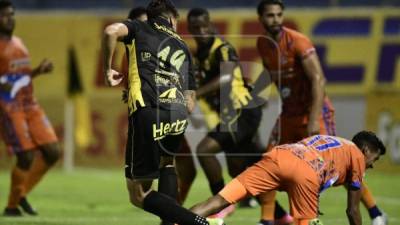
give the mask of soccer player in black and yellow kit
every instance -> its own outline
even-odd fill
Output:
[[[193,36],[197,46],[197,50],[194,56],[195,65],[198,69],[196,77],[198,82],[197,97],[206,101],[210,107],[219,113],[220,122],[214,130],[210,131],[197,147],[197,153],[199,161],[206,174],[213,195],[217,194],[224,186],[224,182],[221,167],[215,156],[216,153],[225,152],[230,176],[234,177],[243,171],[258,158],[250,155],[260,154],[254,144],[254,138],[261,120],[262,112],[261,108],[264,103],[257,95],[251,92],[251,88],[247,83],[243,76],[239,63],[239,59],[233,46],[229,43],[216,35],[211,23],[209,14],[206,9],[198,8],[193,8],[188,14],[188,30]],[[277,203],[275,218],[285,217],[287,213]],[[219,216],[223,217],[225,213],[230,213],[232,207],[222,211]]]
[[[194,160],[193,160],[190,147],[186,138],[183,138],[182,142],[178,151],[178,153],[175,157],[175,165],[176,171],[178,175],[178,187],[179,191],[177,199],[180,204],[184,202],[196,176],[196,170]],[[145,7],[135,7],[130,10],[127,20],[134,20],[147,21],[147,13]],[[128,73],[128,67],[127,62],[125,59],[121,62],[123,66],[121,72],[125,76],[123,80],[125,89],[123,90],[122,99],[124,103],[128,103],[128,83],[126,77]],[[129,49],[126,49],[127,55],[129,54]],[[166,222],[161,224],[166,225]]]
[[[126,154],[125,174],[130,200],[132,204],[158,216],[164,221],[188,225],[220,225],[224,223],[220,220],[211,220],[198,216],[183,208],[176,201],[177,184],[173,156],[180,144],[187,125],[187,113],[193,110],[195,102],[195,87],[190,54],[186,45],[176,33],[176,28],[178,13],[173,4],[168,0],[152,0],[147,7],[148,20],[144,22],[137,20],[111,24],[104,29],[103,41],[104,73],[107,83],[111,86],[118,85],[122,80],[122,75],[111,68],[112,57],[118,40],[124,42],[129,52],[128,93],[129,121],[128,140]],[[159,178],[159,184],[158,191],[152,191],[152,180]]]
[[[214,111],[218,112],[219,118],[219,123],[216,128],[207,133],[206,137],[200,142],[197,148],[197,153],[200,164],[204,170],[210,185],[211,190],[214,195],[218,193],[224,186],[221,167],[215,155],[221,151],[225,152],[228,165],[229,174],[234,177],[245,169],[248,165],[248,161],[249,147],[260,123],[262,114],[261,109],[262,102],[256,96],[252,96],[250,88],[243,77],[238,57],[235,50],[232,45],[216,35],[210,21],[210,17],[207,10],[200,8],[193,8],[188,14],[188,30],[192,34],[197,46],[197,50],[194,55],[194,59],[197,69],[196,76],[198,83],[197,97],[205,101]],[[229,212],[233,208],[224,210]]]

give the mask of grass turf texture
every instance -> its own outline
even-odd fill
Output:
[[[28,199],[41,214],[36,217],[26,216],[19,218],[0,217],[0,225],[110,225],[159,225],[158,218],[141,210],[135,208],[129,204],[125,184],[123,170],[99,170],[78,168],[74,172],[67,174],[59,170],[51,171],[38,187],[30,194]],[[400,176],[393,173],[386,173],[371,171],[367,177],[368,184],[375,195],[379,205],[389,216],[389,225],[400,225]],[[346,195],[344,188],[331,188],[321,196],[321,210],[324,214],[321,218],[325,225],[348,224],[345,213]],[[226,219],[226,225],[255,225],[259,216],[259,208],[253,209],[239,209],[230,217]],[[210,192],[204,175],[199,173],[185,205],[187,207],[210,196]],[[3,207],[6,203],[9,187],[9,172],[3,170],[0,174],[0,199]],[[371,224],[367,212],[361,206],[364,224]],[[286,194],[280,193],[278,197],[285,207],[288,208]]]

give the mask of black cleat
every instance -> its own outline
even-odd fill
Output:
[[[26,213],[33,216],[38,215],[37,211],[33,208],[27,200],[26,197],[24,197],[20,199],[19,204],[25,213]]]
[[[22,215],[21,211],[17,208],[5,208],[3,214],[3,216],[12,217],[21,217]]]

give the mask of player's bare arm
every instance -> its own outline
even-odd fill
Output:
[[[121,41],[124,36],[128,35],[128,28],[122,23],[115,23],[106,27],[104,31],[102,41],[102,45],[104,64],[104,73],[105,79],[107,84],[111,86],[116,86],[121,82],[123,78],[121,74],[117,71],[111,68],[112,64],[112,58],[116,47],[117,41]]]
[[[186,103],[186,107],[189,113],[192,113],[195,107],[196,99],[196,91],[192,90],[186,90],[185,92],[184,90],[184,95]]]
[[[353,189],[350,187],[348,187],[347,190],[348,196],[347,203],[347,207],[346,212],[349,222],[350,225],[360,225],[362,224],[362,220],[360,212],[359,205],[361,197],[361,190],[357,189],[358,190]]]
[[[221,77],[217,77],[215,78],[206,84],[198,88],[196,92],[196,96],[199,97],[208,96],[206,95],[212,92],[220,89],[220,83]]]
[[[237,64],[234,62],[223,62],[221,66],[221,71],[220,76],[219,76],[202,86],[197,89],[196,93],[197,97],[205,96],[210,93],[215,91],[220,90],[221,87],[227,84],[230,84],[233,78],[232,77],[233,71],[235,67]]]
[[[32,71],[32,77],[35,77],[41,74],[44,74],[49,73],[53,71],[53,64],[50,60],[46,59],[43,59],[39,65],[34,69]]]
[[[310,120],[308,126],[308,131],[309,135],[314,135],[319,133],[320,129],[319,121],[318,121],[323,105],[325,90],[325,85],[326,81],[316,52],[312,53],[302,61],[303,66],[306,74],[311,81],[312,89],[312,103],[310,113]]]

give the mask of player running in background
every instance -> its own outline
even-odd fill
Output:
[[[347,207],[346,212],[350,225],[362,225],[359,204],[362,192],[361,185],[366,168],[372,168],[373,163],[386,151],[385,147],[373,132],[361,131],[355,135],[351,141],[332,136],[322,135],[312,136],[294,144],[287,144],[274,147],[257,163],[249,168],[232,181],[217,195],[193,207],[192,211],[203,216],[209,215],[249,195],[255,196],[261,193],[268,193],[275,196],[275,190],[285,191],[288,195],[292,215],[295,219],[295,225],[314,225],[323,224],[318,220],[319,198],[320,194],[329,187],[343,185],[347,186]]]
[[[220,120],[219,124],[203,138],[197,147],[197,156],[209,182],[210,188],[213,195],[217,194],[224,186],[224,182],[221,167],[216,157],[216,154],[223,151],[225,154],[228,166],[228,171],[231,177],[236,176],[254,162],[252,157],[247,156],[255,153],[252,144],[261,120],[263,102],[256,96],[252,96],[250,88],[244,79],[237,54],[235,50],[231,44],[217,36],[210,20],[209,12],[205,9],[199,8],[195,8],[189,11],[187,18],[188,22],[188,30],[192,34],[197,46],[197,50],[194,56],[194,60],[198,69],[196,77],[198,82],[197,96],[199,100],[203,100],[209,105],[212,110],[217,112]],[[220,212],[218,216],[223,217],[228,214],[233,210],[233,206]],[[285,217],[286,213],[282,208],[277,218]]]
[[[32,79],[41,74],[52,72],[53,66],[49,60],[43,60],[36,69],[31,69],[29,54],[21,39],[13,35],[15,24],[15,9],[11,2],[5,0],[1,0],[0,3],[0,132],[9,150],[16,155],[17,160],[11,174],[11,184],[9,197],[7,206],[4,211],[4,216],[22,216],[19,206],[27,213],[31,215],[36,215],[37,213],[28,202],[26,196],[37,184],[50,167],[53,166],[59,157],[60,151],[56,135],[43,110],[38,103],[33,95],[33,90]],[[40,152],[38,155],[36,151]]]
[[[264,36],[259,37],[257,41],[257,47],[264,66],[270,75],[270,79],[274,82],[278,89],[282,100],[282,109],[281,114],[270,137],[270,146],[290,143],[294,143],[306,137],[316,134],[324,134],[335,135],[334,110],[330,101],[325,93],[325,79],[317,54],[313,45],[309,39],[304,35],[292,29],[282,26],[283,21],[284,5],[281,0],[262,0],[257,7],[259,18],[266,32]],[[382,213],[378,208],[371,194],[363,182],[362,195],[362,201],[368,210],[371,218],[374,220],[382,220]]]
[[[221,220],[208,220],[204,217],[200,217],[181,207],[176,201],[177,189],[177,180],[173,160],[173,155],[178,149],[187,125],[187,113],[193,111],[195,99],[195,85],[192,70],[192,65],[190,53],[186,45],[176,33],[176,29],[178,13],[174,5],[168,0],[152,0],[147,7],[148,21],[134,20],[111,24],[105,28],[103,38],[104,74],[108,85],[117,86],[122,80],[122,75],[110,67],[117,41],[122,41],[129,49],[128,97],[129,121],[128,140],[126,154],[125,174],[130,201],[133,205],[158,216],[165,222],[192,225],[221,225]],[[158,191],[152,191],[153,180],[159,178]]]

